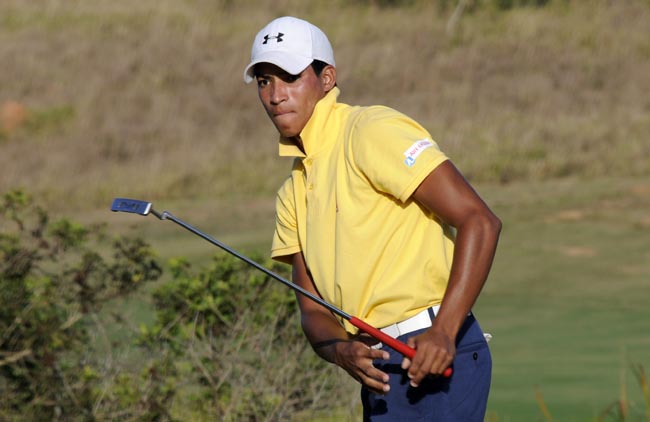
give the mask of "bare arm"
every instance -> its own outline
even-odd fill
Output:
[[[455,344],[456,336],[466,317],[479,295],[488,276],[494,257],[501,227],[501,222],[481,199],[451,162],[447,161],[430,173],[414,193],[413,198],[448,224],[456,228],[457,233],[452,266],[448,286],[438,314],[431,328],[421,335],[410,339],[409,346],[417,348],[417,353],[411,363],[406,358],[402,366],[407,368],[413,385],[417,386],[425,375],[432,374],[441,374],[452,362],[455,355]]]
[[[326,361],[336,364],[344,369],[354,378],[376,392],[383,393],[388,392],[388,375],[375,368],[372,363],[373,359],[388,359],[388,352],[373,349],[359,339],[351,338],[336,318],[328,309],[300,294],[296,294],[301,314],[301,324],[305,335],[317,354]],[[293,282],[315,295],[320,296],[308,272],[302,252],[291,256]]]

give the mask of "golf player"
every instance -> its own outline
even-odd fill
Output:
[[[405,115],[384,106],[351,106],[338,101],[337,73],[332,48],[325,34],[316,26],[291,16],[270,21],[254,38],[250,63],[244,70],[244,82],[256,81],[261,103],[280,134],[279,155],[295,157],[290,175],[278,191],[276,203],[276,226],[272,246],[272,258],[292,265],[292,282],[416,349],[412,361],[365,335],[318,304],[298,294],[303,331],[319,357],[336,364],[361,383],[365,421],[483,421],[491,378],[491,356],[482,331],[471,310],[488,276],[502,225],[424,128]],[[453,370],[451,377],[440,376],[450,366]]]

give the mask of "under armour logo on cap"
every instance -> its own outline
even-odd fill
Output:
[[[283,41],[282,37],[286,34],[279,32],[278,32],[277,36],[273,36],[269,35],[268,34],[264,36],[264,41],[262,44],[266,45],[267,44],[269,40],[275,39],[278,43]]]

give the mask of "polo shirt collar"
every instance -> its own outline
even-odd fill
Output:
[[[291,139],[281,136],[279,142],[279,156],[303,157],[312,156],[325,146],[326,139],[318,135],[325,133],[328,120],[338,97],[340,91],[336,86],[317,103],[311,116],[300,135],[305,152],[304,154],[300,149]]]

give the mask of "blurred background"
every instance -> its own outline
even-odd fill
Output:
[[[258,101],[255,85],[244,85],[242,77],[255,33],[276,16],[291,15],[309,20],[326,31],[335,50],[342,102],[362,105],[381,104],[396,108],[422,124],[505,223],[494,268],[476,309],[484,330],[493,333],[493,384],[486,421],[547,421],[650,420],[648,308],[650,264],[650,2],[593,0],[359,0],[353,1],[101,0],[0,0],[0,193],[6,193],[1,226],[3,240],[22,230],[9,204],[35,202],[54,220],[69,219],[85,226],[104,225],[104,237],[133,236],[146,240],[163,272],[142,289],[123,288],[94,313],[82,307],[61,308],[65,316],[57,329],[85,324],[88,351],[72,355],[48,342],[61,364],[48,381],[65,385],[65,370],[90,371],[55,395],[37,391],[20,375],[47,361],[32,342],[23,348],[7,343],[32,307],[26,303],[0,326],[0,389],[19,398],[1,410],[10,417],[27,406],[53,419],[84,415],[98,419],[149,420],[358,420],[359,402],[356,384],[331,367],[315,361],[296,323],[290,294],[281,290],[245,298],[250,286],[266,285],[252,275],[245,282],[222,273],[237,264],[216,257],[214,248],[168,223],[108,212],[115,196],[152,200],[157,210],[168,210],[228,244],[266,261],[274,222],[274,193],[289,171],[290,161],[277,157],[277,134]],[[288,320],[268,322],[272,307],[259,322],[293,333],[281,343],[255,337],[233,310],[258,307],[260,302],[286,309]],[[205,290],[250,302],[230,303],[230,329],[196,334],[196,321],[221,306],[217,302],[187,311]],[[229,353],[215,346],[255,338],[244,360],[241,348]],[[191,315],[172,341],[163,327],[175,326],[173,315]],[[227,381],[226,372],[266,388],[259,391]],[[13,256],[7,239],[2,254],[6,271]],[[134,388],[141,375],[157,389]],[[109,315],[119,315],[129,328],[116,328]],[[172,301],[193,289],[196,296],[171,306]],[[298,369],[281,368],[296,352]],[[63,255],[47,269],[70,264]],[[264,404],[242,411],[242,404],[252,400]],[[27,290],[44,277],[28,276]],[[99,324],[107,333],[101,338],[91,324]],[[156,367],[156,371],[135,375],[136,369]],[[278,396],[279,384],[295,386]],[[65,290],[65,276],[57,287]]]

